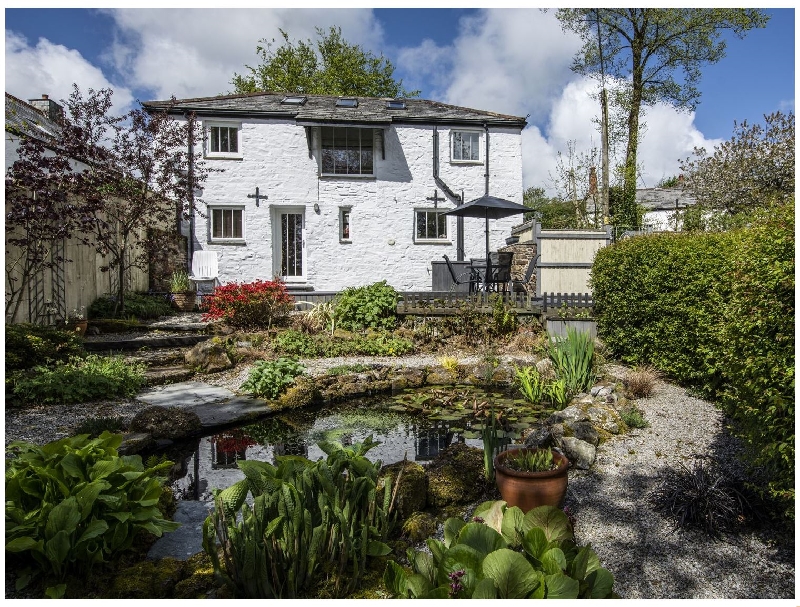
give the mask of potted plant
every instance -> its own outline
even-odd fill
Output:
[[[196,303],[196,293],[193,287],[193,284],[185,270],[178,270],[172,273],[170,284],[170,290],[172,294],[172,301],[174,305],[179,311],[190,312],[194,310]]]
[[[556,450],[548,449],[517,448],[501,452],[494,458],[495,480],[503,499],[510,506],[517,506],[525,512],[542,505],[561,507],[566,493],[569,462],[565,456]]]
[[[84,313],[84,306],[82,306],[78,309],[74,309],[69,313],[64,321],[64,327],[66,330],[76,332],[82,337],[85,335],[88,325],[88,321]]]

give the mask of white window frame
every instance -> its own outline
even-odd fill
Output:
[[[208,242],[222,244],[242,244],[246,242],[246,211],[244,205],[236,205],[216,204],[214,205],[208,205],[207,209],[208,213]],[[241,211],[241,238],[230,236],[214,237],[214,211]]]
[[[375,129],[367,127],[343,126],[336,125],[322,126],[319,129],[319,140],[318,144],[320,177],[329,177],[351,179],[374,179],[376,175],[376,156],[377,146],[375,144]],[[362,142],[364,133],[365,132],[372,142],[372,173],[330,173],[324,172],[323,167],[324,163],[323,156],[323,133],[326,128],[343,129],[345,128],[362,130]]]
[[[484,160],[483,143],[482,141],[484,132],[480,130],[467,128],[463,129],[455,129],[451,130],[449,139],[450,143],[450,157],[451,163],[458,164],[483,164]],[[477,144],[478,159],[457,159],[455,156],[456,145],[455,147],[455,137],[457,133],[463,133],[473,135],[477,135]]]
[[[204,157],[209,158],[242,159],[242,126],[241,122],[233,121],[208,120],[210,121],[204,121],[205,136],[204,153]],[[237,143],[237,152],[230,152],[212,151],[211,146],[212,134],[211,132],[212,128],[221,128],[236,129]]]
[[[449,222],[446,216],[444,218],[445,234],[443,238],[420,238],[417,234],[417,217],[418,213],[436,213],[440,215],[446,211],[446,209],[440,209],[429,207],[419,207],[414,208],[413,231],[413,242],[416,244],[451,244],[449,233]]]
[[[352,243],[352,206],[339,206],[339,243]],[[348,235],[345,237],[344,230],[344,224],[345,226],[344,218],[347,214],[347,219]]]

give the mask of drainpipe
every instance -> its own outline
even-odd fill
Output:
[[[193,185],[194,179],[194,131],[195,119],[193,115],[188,116],[184,114],[188,122],[188,170],[187,170],[189,206],[189,230],[187,258],[187,272],[191,272],[191,267],[194,249],[193,245],[195,228],[195,210],[194,189]],[[179,211],[178,233],[180,233],[180,229],[182,217],[182,213]]]
[[[439,188],[453,199],[454,199],[457,207],[463,205],[463,190],[461,196],[455,193],[443,182],[439,176],[439,143],[438,126],[434,124],[433,137],[433,175],[434,181]],[[463,218],[457,217],[457,261],[464,261],[463,231]]]
[[[489,131],[488,124],[484,122],[485,138],[485,195],[489,196]]]

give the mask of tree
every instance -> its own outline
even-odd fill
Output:
[[[98,252],[108,262],[101,269],[116,272],[117,300],[118,311],[124,311],[125,275],[133,268],[147,269],[154,255],[170,245],[163,235],[183,217],[187,217],[190,207],[194,205],[194,192],[205,180],[209,171],[191,145],[192,141],[202,139],[201,129],[192,115],[184,122],[176,121],[164,112],[149,113],[141,108],[132,110],[123,116],[110,115],[112,90],[108,89],[89,90],[86,99],[75,84],[73,93],[65,103],[68,116],[61,140],[61,152],[67,156],[84,160],[86,167],[77,174],[74,189],[93,218],[88,236]]]
[[[51,151],[41,140],[20,133],[20,145],[17,150],[18,158],[12,165],[6,175],[5,187],[6,205],[5,225],[6,235],[5,264],[6,287],[5,298],[5,312],[7,322],[13,322],[16,318],[26,290],[34,276],[67,260],[62,257],[58,243],[79,233],[87,224],[89,217],[85,208],[74,201],[69,195],[74,185],[75,175],[68,159]]]
[[[523,205],[530,208],[533,212],[525,214],[525,220],[531,220],[535,216],[543,229],[567,229],[576,227],[575,206],[569,201],[564,201],[557,197],[553,198],[547,196],[543,187],[529,187],[523,193]]]
[[[721,33],[728,30],[741,37],[752,28],[765,26],[768,18],[763,11],[755,9],[666,9],[644,8],[582,9],[559,9],[556,14],[564,29],[579,33],[585,44],[574,59],[573,70],[582,74],[598,73],[602,57],[604,73],[629,82],[630,94],[627,105],[627,144],[624,169],[624,199],[615,218],[615,223],[638,227],[635,205],[636,175],[636,161],[640,132],[639,123],[642,107],[659,102],[668,103],[679,109],[693,109],[701,96],[697,86],[701,75],[700,68],[705,64],[715,63],[724,57],[726,46]]]
[[[236,73],[231,81],[237,94],[257,92],[261,91],[346,96],[395,97],[414,97],[419,95],[419,91],[408,91],[402,88],[402,80],[395,80],[393,74],[395,69],[391,62],[382,55],[378,57],[358,45],[348,43],[341,35],[341,28],[331,27],[327,33],[320,28],[316,28],[317,38],[316,43],[311,40],[291,42],[287,32],[280,30],[284,42],[274,49],[275,41],[260,40],[255,50],[262,60],[257,67],[245,66],[250,73],[243,75]]]
[[[795,127],[794,114],[777,112],[765,116],[765,125],[746,123],[735,124],[732,138],[716,147],[710,156],[704,148],[694,148],[694,158],[686,158],[681,165],[686,185],[694,194],[699,207],[707,209],[720,209],[733,216],[751,210],[769,201],[786,202],[793,197],[795,190]]]

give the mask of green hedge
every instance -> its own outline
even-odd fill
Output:
[[[651,364],[672,378],[719,402],[728,415],[738,422],[738,432],[750,449],[750,462],[767,474],[769,495],[785,502],[787,514],[793,517],[794,478],[794,203],[754,214],[751,227],[722,233],[650,235],[625,240],[598,252],[592,270],[592,283],[599,334],[614,356],[630,364]]]

